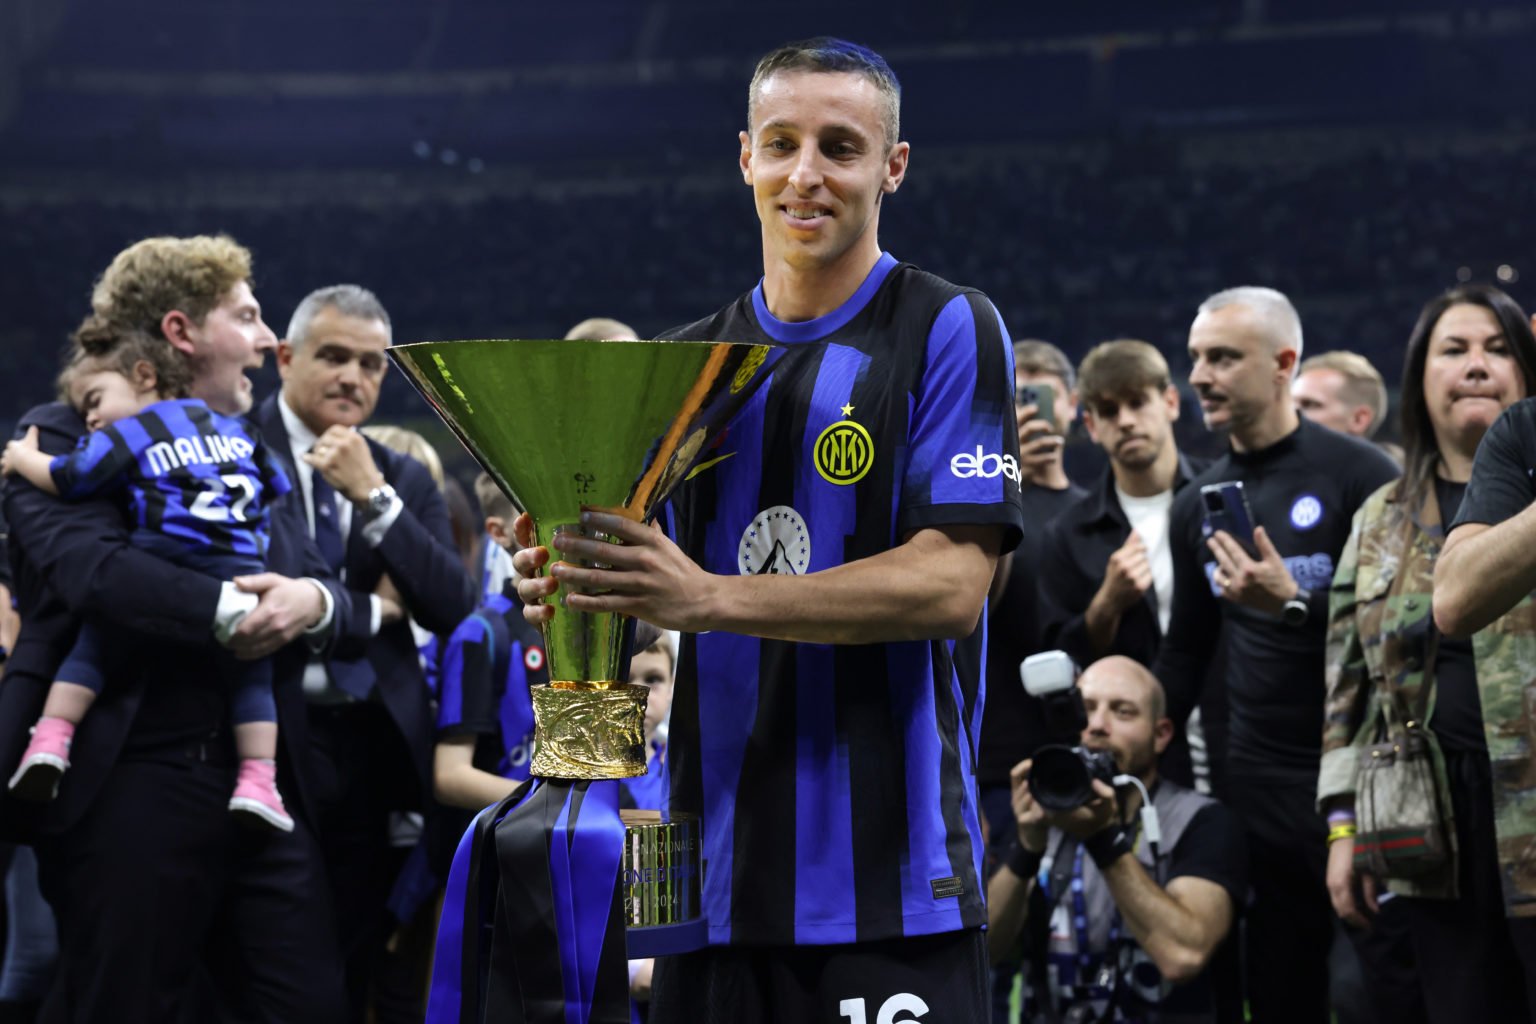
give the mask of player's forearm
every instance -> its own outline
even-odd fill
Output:
[[[1476,531],[1471,525],[1456,530],[1437,560],[1434,575],[1433,607],[1436,624],[1446,636],[1466,636],[1479,631],[1512,608],[1536,587],[1536,504],[1508,521]]]
[[[994,964],[1006,959],[1016,946],[1027,921],[1029,896],[1033,880],[1021,878],[1005,865],[998,868],[988,883],[987,892],[988,923],[987,942],[989,960]]]
[[[805,643],[852,644],[964,638],[976,630],[997,559],[985,545],[996,538],[992,528],[955,531],[955,541],[936,531],[922,531],[892,550],[809,575],[714,576],[701,630],[718,630]]]
[[[1202,970],[1221,938],[1200,918],[1158,886],[1135,857],[1125,854],[1104,870],[1104,876],[1116,905],[1127,927],[1143,950],[1151,957],[1165,978],[1177,983],[1189,980]]]

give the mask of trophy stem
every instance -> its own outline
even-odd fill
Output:
[[[549,677],[558,688],[602,689],[614,686],[620,677],[625,617],[613,612],[583,612],[561,606],[555,617],[543,626]],[[534,524],[535,544],[549,548],[552,557],[583,568],[602,568],[606,566],[561,553],[551,545],[556,535],[583,537],[613,542],[616,538],[578,523],[562,523],[547,527],[536,519]]]

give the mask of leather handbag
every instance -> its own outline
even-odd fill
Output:
[[[1438,631],[1432,629],[1422,691],[1425,697],[1417,715],[1397,713],[1392,698],[1382,702],[1379,741],[1361,750],[1355,805],[1357,832],[1354,849],[1355,866],[1384,879],[1413,879],[1442,870],[1451,862],[1453,814],[1449,794],[1444,788],[1444,761],[1438,742],[1426,723],[1434,688],[1434,656],[1438,643]]]

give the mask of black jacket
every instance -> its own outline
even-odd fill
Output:
[[[397,794],[400,806],[418,806],[431,792],[431,757],[434,729],[430,698],[412,631],[406,620],[382,626],[377,636],[370,635],[370,595],[386,573],[402,596],[407,612],[423,627],[437,634],[449,635],[475,608],[474,587],[454,545],[446,502],[424,465],[368,438],[375,463],[403,502],[403,509],[376,548],[362,538],[363,517],[353,514],[346,548],[344,582],[351,597],[348,616],[341,624],[331,658],[368,661],[375,675],[377,696],[389,712],[410,755],[418,792]],[[265,440],[295,485],[294,503],[307,533],[307,520],[290,440],[274,393],[261,404],[255,417]]]
[[[1038,575],[1042,649],[1064,649],[1081,667],[1110,654],[1124,655],[1148,667],[1153,663],[1162,638],[1155,593],[1149,589],[1142,601],[1124,612],[1110,648],[1102,652],[1095,651],[1087,636],[1084,615],[1103,580],[1110,556],[1125,543],[1132,529],[1117,497],[1112,470],[1105,468],[1098,487],[1061,512],[1047,525]],[[1181,455],[1174,482],[1175,493],[1181,490],[1205,465]]]

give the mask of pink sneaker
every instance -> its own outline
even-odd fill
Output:
[[[237,784],[228,806],[242,823],[285,832],[294,831],[294,821],[286,811],[275,782],[275,764],[270,760],[246,759],[241,762]]]
[[[19,767],[9,781],[9,790],[20,799],[41,802],[52,801],[57,795],[62,777],[70,766],[68,756],[75,727],[73,723],[57,717],[41,717],[31,731],[31,739],[22,757]]]

